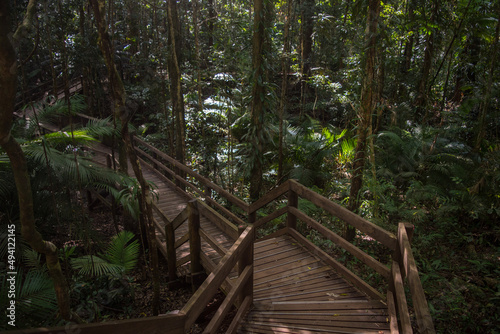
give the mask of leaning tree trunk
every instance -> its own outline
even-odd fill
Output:
[[[68,321],[83,322],[76,313],[72,312],[70,308],[69,288],[59,262],[57,247],[52,243],[43,239],[42,235],[36,230],[31,185],[27,163],[21,147],[11,134],[12,121],[13,117],[17,87],[17,66],[16,55],[13,43],[18,42],[30,25],[36,9],[36,0],[29,0],[26,15],[22,23],[16,31],[11,42],[10,19],[8,1],[0,1],[0,58],[0,145],[9,157],[13,171],[19,201],[21,232],[23,237],[34,250],[45,255],[49,273],[53,281],[61,317]]]
[[[362,187],[366,153],[367,139],[371,126],[373,113],[377,103],[376,99],[377,91],[377,72],[376,63],[377,33],[378,20],[380,11],[380,0],[370,0],[369,3],[367,22],[368,27],[365,38],[367,47],[366,46],[365,70],[362,86],[359,119],[357,135],[357,144],[355,150],[355,154],[351,179],[351,186],[349,198],[348,209],[352,211],[358,210],[360,206],[359,194]],[[345,236],[347,240],[352,241],[355,236],[355,229],[347,224]]]
[[[106,62],[110,84],[110,88],[113,98],[115,119],[119,119],[121,123],[121,137],[135,175],[141,187],[139,202],[140,212],[145,222],[144,226],[147,234],[147,239],[149,244],[153,279],[153,296],[152,307],[154,315],[158,315],[159,309],[159,291],[160,293],[158,262],[158,255],[156,241],[154,234],[154,229],[151,202],[151,195],[149,191],[149,187],[143,175],[139,161],[135,153],[128,130],[128,123],[131,116],[125,105],[126,99],[126,94],[123,83],[114,63],[114,56],[112,51],[111,42],[104,17],[104,0],[90,0],[93,9],[99,37],[99,45]]]

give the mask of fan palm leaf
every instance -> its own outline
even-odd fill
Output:
[[[106,259],[111,263],[122,266],[125,270],[127,272],[133,269],[137,263],[138,258],[139,254],[139,245],[138,240],[131,241],[136,237],[132,232],[124,230],[120,232],[114,237],[107,250],[106,255]]]
[[[73,268],[79,271],[79,274],[87,276],[102,276],[110,274],[111,275],[121,275],[124,271],[124,267],[120,265],[112,263],[105,259],[99,256],[91,255],[85,255],[71,260],[71,264]]]

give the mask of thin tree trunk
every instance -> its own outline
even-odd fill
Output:
[[[177,10],[177,0],[169,0],[167,9],[168,13],[169,31],[169,38],[170,50],[168,60],[168,68],[170,79],[170,92],[172,103],[172,108],[175,121],[175,145],[176,159],[183,164],[185,160],[185,132],[184,109],[184,105],[181,80],[181,74],[179,60],[180,51],[179,48],[179,26]]]
[[[477,152],[481,147],[481,145],[484,139],[486,131],[486,118],[488,111],[491,97],[492,87],[494,75],[494,71],[496,67],[496,63],[499,43],[498,44],[500,29],[500,7],[497,3],[497,12],[498,16],[496,28],[495,37],[493,43],[491,58],[488,71],[488,79],[485,90],[483,100],[481,104],[481,108],[478,123],[478,128],[477,135],[474,148]]]
[[[17,190],[20,210],[20,220],[22,236],[34,250],[45,255],[49,273],[53,281],[61,317],[68,321],[83,322],[76,313],[72,312],[70,308],[69,288],[59,262],[57,247],[52,243],[43,239],[42,235],[36,230],[33,206],[33,199],[28,168],[24,154],[19,144],[11,134],[11,130],[17,86],[17,66],[15,50],[10,38],[11,34],[10,15],[7,1],[0,1],[0,8],[0,48],[0,101],[0,145],[7,154],[11,163]],[[29,0],[26,14],[22,23],[16,31],[13,37],[13,43],[17,42],[22,38],[32,21],[36,11],[36,0]]]
[[[198,19],[199,11],[199,4],[198,0],[193,0],[193,21],[195,41],[196,67],[197,65],[197,80],[198,102],[198,109],[200,112],[203,111],[203,102],[201,80],[201,58],[200,54],[199,33]]]
[[[284,131],[283,126],[286,107],[286,103],[288,83],[288,74],[290,67],[290,63],[289,59],[290,55],[290,48],[289,35],[291,15],[292,4],[292,0],[288,0],[286,3],[287,8],[286,12],[284,28],[284,43],[282,59],[281,65],[282,69],[282,76],[281,95],[279,107],[279,136],[278,159],[278,168],[277,183],[280,183],[283,177],[283,159]]]
[[[302,20],[300,37],[301,57],[301,116],[304,112],[305,104],[307,103],[309,94],[309,86],[308,81],[311,76],[311,60],[313,40],[313,33],[314,23],[313,18],[314,14],[315,0],[302,0],[301,5],[301,20]]]
[[[366,46],[365,71],[362,85],[360,109],[357,136],[357,141],[351,179],[351,185],[349,198],[348,209],[352,211],[357,211],[360,206],[360,192],[363,182],[363,176],[365,161],[367,138],[371,129],[372,115],[375,109],[377,102],[375,99],[377,90],[376,84],[377,80],[376,73],[376,65],[377,31],[380,8],[380,0],[370,0],[369,5],[367,21]],[[350,241],[354,239],[355,235],[355,229],[349,225],[346,225],[346,239]]]
[[[427,104],[428,96],[428,90],[429,86],[428,82],[432,66],[434,54],[435,46],[435,29],[431,29],[431,33],[427,36],[423,62],[422,67],[421,77],[418,86],[417,95],[417,99],[415,103],[416,106],[422,108]],[[430,24],[436,22],[438,12],[438,8],[439,4],[437,0],[434,0],[432,14],[430,20]]]
[[[262,187],[262,182],[264,146],[262,133],[264,120],[266,88],[265,83],[267,74],[265,69],[266,31],[266,26],[269,15],[269,0],[254,0],[254,17],[252,47],[252,71],[253,75],[252,90],[251,121],[251,131],[253,132],[250,137],[255,155],[252,162],[249,193],[251,201],[255,201],[259,198]]]
[[[144,219],[147,237],[150,249],[151,263],[153,278],[153,297],[152,306],[153,314],[157,315],[159,311],[159,275],[157,251],[156,239],[153,231],[154,230],[149,187],[142,173],[141,167],[132,144],[128,130],[128,123],[131,116],[125,105],[126,97],[126,93],[121,79],[115,66],[113,56],[110,39],[107,30],[107,26],[104,17],[104,0],[90,0],[93,9],[99,36],[99,45],[106,62],[110,84],[110,90],[113,95],[115,119],[119,119],[121,123],[121,137],[135,175],[141,187],[139,202],[140,211]]]

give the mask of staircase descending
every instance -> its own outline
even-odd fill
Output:
[[[153,203],[156,238],[168,263],[168,280],[173,283],[182,278],[193,280],[203,272],[208,276],[182,310],[178,313],[146,318],[76,326],[80,333],[104,333],[115,332],[135,334],[139,332],[151,332],[186,333],[219,289],[227,293],[225,298],[203,333],[218,333],[223,322],[228,324],[227,333],[412,333],[414,326],[421,333],[435,333],[410,246],[413,227],[409,224],[399,223],[398,236],[388,232],[293,180],[288,180],[252,204],[248,204],[139,138],[134,137],[135,150],[139,157],[145,178],[156,185],[157,198]],[[366,237],[385,246],[392,255],[391,263],[383,264],[304,213],[297,205],[300,197],[326,213],[354,226]],[[376,273],[385,281],[386,287],[384,295],[371,286],[320,247],[311,241],[299,231],[312,231],[357,259]],[[95,162],[111,167],[113,158],[112,150],[102,144],[93,148]],[[277,219],[283,221],[276,232],[256,238],[257,231],[262,231],[262,227]],[[413,302],[414,318],[412,323],[406,300],[404,284],[406,278]],[[23,333],[57,333],[61,328],[35,329]],[[233,306],[237,308],[232,320],[225,319]],[[272,213],[266,215],[264,209],[269,205],[273,205]],[[78,115],[82,120],[90,117]]]

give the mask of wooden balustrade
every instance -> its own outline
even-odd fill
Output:
[[[151,154],[137,147],[137,152],[148,161],[140,160],[164,171],[172,180],[187,187],[200,196],[204,201],[194,200],[171,222],[160,215],[165,222],[164,234],[167,241],[167,256],[169,264],[169,280],[175,279],[175,267],[191,261],[191,274],[202,271],[202,262],[212,272],[181,313],[186,315],[185,329],[189,327],[199,314],[208,300],[220,286],[230,287],[228,295],[207,328],[206,334],[219,327],[230,306],[234,304],[241,306],[235,318],[241,318],[252,302],[252,287],[253,243],[248,240],[254,239],[254,230],[286,213],[286,227],[272,235],[288,233],[369,296],[387,302],[391,327],[395,331],[398,326],[405,333],[410,333],[411,326],[404,288],[405,277],[407,279],[413,302],[419,331],[423,333],[434,333],[434,328],[411,249],[410,240],[412,233],[411,226],[400,224],[397,236],[366,220],[293,180],[289,180],[271,191],[255,202],[249,205],[177,161],[138,138],[133,139],[138,143],[149,150]],[[394,254],[391,269],[304,213],[298,207],[299,197],[305,199],[334,216],[348,223],[378,241]],[[346,250],[387,280],[389,289],[385,297],[336,260],[308,240],[297,231],[297,221],[301,221],[341,248]],[[237,241],[229,251],[225,249],[199,227],[200,216],[204,216]],[[215,201],[212,193],[217,193],[245,212],[250,224],[241,235],[243,222],[238,216]],[[264,217],[257,218],[257,211],[285,195],[288,197],[287,205]],[[201,238],[223,257],[218,266],[200,252]],[[190,254],[182,259],[175,259],[175,248],[190,240]],[[189,223],[189,233],[175,241],[175,230],[187,219]],[[234,283],[228,281],[227,274],[237,264],[239,277]],[[176,172],[180,171],[198,182],[198,186]],[[173,168],[166,167],[162,161],[169,163]],[[230,329],[234,330],[236,325],[232,325]],[[246,249],[247,253],[242,253],[242,249]]]
[[[398,228],[398,248],[395,252],[392,268],[393,275],[392,276],[393,280],[390,285],[395,296],[399,316],[402,327],[408,325],[406,301],[404,290],[401,285],[405,277],[407,280],[413,303],[419,333],[431,334],[435,333],[434,327],[428,306],[419,276],[416,264],[411,248],[407,230],[413,231],[413,225],[403,223],[399,223]]]

